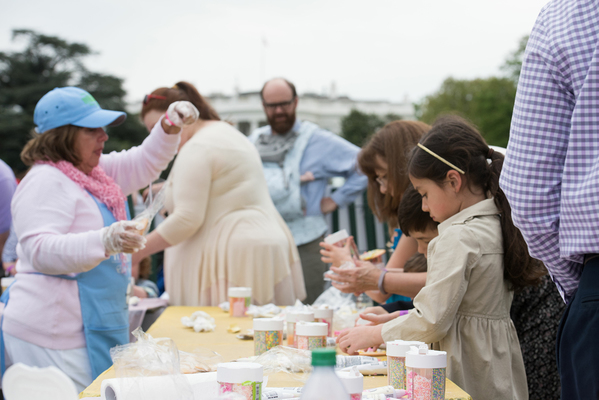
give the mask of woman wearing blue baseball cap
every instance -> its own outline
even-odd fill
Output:
[[[28,142],[20,155],[24,163],[32,167],[17,189],[12,204],[13,222],[19,241],[18,250],[17,279],[10,288],[2,323],[2,335],[9,361],[39,367],[56,366],[70,376],[81,391],[111,364],[109,348],[127,343],[129,339],[126,294],[131,272],[122,253],[133,253],[144,247],[145,238],[139,234],[140,227],[127,219],[125,196],[145,186],[159,175],[177,151],[181,127],[196,120],[199,113],[189,102],[180,102],[169,109],[140,146],[118,153],[102,154],[108,136],[103,127],[121,124],[127,116],[124,112],[103,110],[89,93],[76,87],[53,89],[38,102],[34,113],[35,137]]]

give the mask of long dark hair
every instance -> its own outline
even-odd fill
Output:
[[[172,102],[185,100],[191,102],[198,110],[200,114],[200,118],[204,120],[220,120],[219,115],[191,83],[182,81],[177,83],[171,88],[162,87],[153,91],[152,94],[166,97],[166,99],[161,99],[151,98],[142,106],[141,119],[151,110],[166,111]]]
[[[422,122],[398,120],[387,124],[371,136],[358,155],[358,164],[360,169],[368,178],[368,187],[367,194],[369,207],[381,222],[387,222],[390,228],[398,228],[397,213],[402,195],[410,183],[408,178],[407,169],[408,156],[413,147],[417,144],[423,134],[429,130],[430,126]],[[381,193],[375,170],[378,166],[377,157],[387,163],[388,169],[387,175],[388,187],[386,195]]]
[[[519,230],[514,226],[511,216],[511,208],[504,193],[499,186],[499,180],[504,158],[503,154],[491,150],[481,135],[475,127],[463,118],[455,116],[445,116],[438,119],[433,125],[430,131],[421,139],[420,143],[438,155],[464,171],[465,184],[471,189],[476,188],[481,189],[489,196],[493,197],[495,205],[499,209],[504,249],[504,278],[512,284],[512,288],[517,290],[529,285],[539,284],[540,277],[546,274],[546,270],[542,263],[529,255],[527,246]],[[408,166],[409,175],[419,179],[429,179],[441,186],[445,179],[451,167],[417,147],[413,150]]]

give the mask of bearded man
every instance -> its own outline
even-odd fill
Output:
[[[275,78],[265,83],[261,91],[261,96],[265,113],[269,124],[254,131],[250,136],[250,140],[256,145],[261,157],[270,194],[277,209],[290,228],[297,246],[302,264],[307,293],[306,303],[311,304],[324,290],[323,274],[328,269],[321,260],[319,244],[328,228],[323,215],[350,204],[366,187],[368,179],[357,170],[356,159],[360,148],[309,121],[301,121],[296,118],[296,110],[298,103],[298,97],[294,84],[282,78]],[[346,178],[345,184],[334,192],[330,197],[324,197],[329,178],[342,177]]]

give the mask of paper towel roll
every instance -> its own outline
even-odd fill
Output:
[[[175,399],[177,395],[182,395],[186,393],[192,392],[195,400],[210,398],[218,396],[218,385],[216,381],[216,372],[210,372],[206,373],[188,374],[173,376],[158,376],[131,378],[123,378],[107,379],[102,382],[101,391],[102,400],[152,400]]]

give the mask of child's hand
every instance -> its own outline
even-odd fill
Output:
[[[373,326],[383,324],[396,318],[400,315],[400,311],[395,311],[397,312],[376,315],[371,313],[369,314],[365,312],[360,314],[360,318],[367,321],[370,321],[370,324],[366,326]]]
[[[337,340],[341,350],[350,355],[357,354],[358,350],[374,347],[378,348],[384,341],[382,337],[382,325],[376,326],[361,326],[345,330],[341,332]]]
[[[377,315],[388,314],[388,313],[383,307],[379,306],[374,306],[376,307],[369,307],[364,309],[361,314],[373,314]]]
[[[324,263],[331,263],[333,267],[338,267],[342,264],[347,261],[352,261],[349,244],[349,239],[344,247],[340,247],[330,244],[323,242],[320,243],[320,245],[323,249],[319,250],[322,256],[321,259]]]

